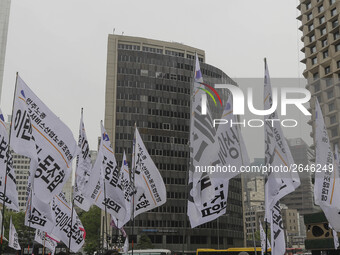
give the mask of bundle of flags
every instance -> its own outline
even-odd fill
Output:
[[[1,144],[0,163],[6,171],[0,172],[0,191],[2,195],[0,201],[5,206],[18,212],[18,194],[16,190],[16,178],[14,172],[10,147],[17,153],[30,158],[30,173],[27,190],[27,199],[25,215],[25,225],[36,229],[35,240],[40,243],[44,243],[53,253],[58,242],[63,241],[72,252],[77,252],[84,245],[86,232],[73,206],[66,198],[62,189],[71,174],[72,160],[76,158],[76,167],[75,182],[72,202],[87,212],[92,204],[108,212],[117,224],[120,229],[131,219],[166,202],[166,192],[163,180],[158,170],[145,147],[137,128],[135,130],[135,135],[133,147],[132,170],[129,170],[125,153],[124,152],[122,167],[118,167],[108,134],[101,122],[101,141],[96,162],[92,167],[89,145],[83,121],[83,110],[81,115],[78,144],[75,140],[71,131],[34,93],[19,76],[17,76],[12,121],[9,136],[7,132],[3,116],[0,112],[0,138]],[[9,244],[15,249],[20,249],[18,237],[11,220]],[[128,240],[126,236],[125,246],[128,250]],[[4,233],[1,229],[2,240]],[[134,196],[136,203],[132,203]]]

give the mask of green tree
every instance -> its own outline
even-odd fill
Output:
[[[145,234],[142,234],[137,244],[137,249],[150,249],[154,247],[152,243],[150,238]]]
[[[88,210],[90,211],[86,212],[82,211],[79,215],[81,221],[86,231],[86,237],[85,241],[84,250],[88,255],[93,253],[94,251],[98,251],[100,248],[100,229],[101,223],[100,219],[101,211],[97,206],[93,206]]]

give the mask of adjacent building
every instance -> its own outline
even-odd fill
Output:
[[[114,35],[109,35],[108,42],[107,71],[105,109],[105,127],[110,137],[118,164],[121,163],[123,151],[127,153],[128,162],[131,166],[132,143],[135,123],[150,154],[161,173],[167,189],[167,203],[151,211],[140,215],[135,220],[134,234],[130,222],[125,229],[136,241],[143,233],[147,234],[156,248],[167,248],[178,254],[183,252],[194,251],[198,248],[208,247],[213,248],[224,247],[243,246],[243,227],[242,188],[240,179],[230,180],[229,189],[227,215],[192,230],[186,214],[187,198],[187,181],[189,154],[188,140],[189,136],[190,102],[190,90],[194,68],[194,55],[198,53],[204,80],[209,83],[222,82],[234,83],[227,75],[217,68],[205,63],[205,51],[178,43],[153,40],[144,38]],[[226,101],[226,96],[221,90],[222,97]]]
[[[9,21],[10,9],[11,0],[1,0],[0,3],[0,100],[1,98],[2,86],[4,70],[5,57],[7,40],[8,28]]]
[[[305,64],[306,68],[303,73],[304,77],[308,80],[307,88],[312,94],[311,106],[313,115],[312,120],[308,123],[313,126],[314,114],[314,96],[318,99],[325,119],[325,123],[329,134],[330,140],[332,144],[339,144],[340,136],[340,127],[339,123],[340,117],[340,88],[339,84],[340,72],[340,39],[339,22],[340,0],[300,0],[298,7],[301,13],[298,17],[302,24],[299,28],[303,34],[301,39],[304,44],[302,51],[306,56],[300,61]],[[311,136],[314,137],[314,126]]]

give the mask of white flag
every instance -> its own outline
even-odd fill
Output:
[[[70,249],[73,252],[77,252],[83,246],[85,239],[85,234],[86,236],[85,230],[75,210],[73,210],[72,225],[71,224],[71,207],[67,201],[63,193],[58,194],[60,195],[54,197],[51,204],[52,211],[54,212],[55,219],[55,225],[53,229],[52,234],[62,241],[68,246],[69,245],[69,241],[71,238]]]
[[[128,254],[129,244],[128,236],[126,236],[123,248],[123,252],[124,254]]]
[[[270,225],[271,223],[271,243],[272,245],[271,250],[271,254],[276,255],[284,255],[286,250],[285,239],[285,237],[283,225],[283,221],[281,213],[281,209],[278,201],[271,210],[271,220]]]
[[[120,221],[116,219],[118,229],[120,229],[131,219],[132,209],[132,202],[133,188],[133,184],[130,180],[130,174],[127,163],[125,151],[124,150],[122,161],[122,166],[121,166],[119,182],[118,186],[123,190],[124,194],[125,203],[126,213],[125,219],[122,221]]]
[[[32,160],[38,161],[37,169],[30,169],[35,176],[34,181],[34,187],[37,196],[43,201],[48,203],[52,200],[53,196],[57,194],[61,191],[71,172],[71,162],[77,152],[78,148],[71,131],[30,89],[18,75],[17,79],[16,90],[14,105],[13,119],[11,127],[11,147],[18,153],[31,157]]]
[[[88,211],[91,205],[90,201],[84,196],[85,190],[84,188],[88,182],[91,172],[92,167],[91,160],[89,144],[87,138],[83,121],[83,110],[81,113],[81,117],[79,130],[79,134],[78,145],[80,148],[80,153],[77,157],[77,166],[75,174],[74,195],[74,203],[83,210]]]
[[[324,212],[327,219],[330,224],[336,231],[340,231],[340,197],[336,194],[340,194],[339,168],[340,167],[338,149],[336,145],[335,149],[334,158],[331,148],[327,131],[324,123],[321,108],[316,98],[315,111],[315,143],[316,159],[315,164],[321,167],[321,171],[315,171],[315,177],[314,192],[315,204],[319,205]]]
[[[268,68],[266,62],[265,64],[264,98],[264,110],[268,110],[268,115],[264,116],[265,122],[265,164],[268,166],[273,166],[286,167],[289,171],[275,172],[277,171],[269,172],[265,185],[265,206],[266,214],[265,218],[267,222],[270,222],[271,210],[276,203],[282,198],[296,189],[300,184],[299,174],[290,170],[291,165],[294,163],[291,153],[286,140],[283,134],[279,121],[273,121],[279,119],[276,110],[273,112],[271,111],[272,107],[276,107],[273,103],[272,89],[271,86]],[[275,89],[273,93],[277,93]]]
[[[133,171],[134,184],[136,192],[134,196],[135,201],[134,218],[141,213],[151,210],[156,207],[160,206],[166,202],[166,189],[161,175],[150,156],[142,140],[137,128],[136,127],[135,131],[133,151],[132,161]]]
[[[263,228],[260,219],[259,221],[260,231],[261,247],[261,254],[263,255],[265,253],[266,249],[266,240],[267,242],[267,249],[271,249],[269,241],[265,232]]]
[[[49,204],[41,201],[35,194],[32,188],[32,184],[33,176],[31,172],[28,181],[26,199],[25,223],[25,225],[43,231],[50,233],[54,227],[55,219]],[[32,158],[30,164],[30,168],[35,170],[37,163]]]
[[[10,224],[9,237],[9,241],[8,246],[16,250],[21,250],[21,248],[19,242],[18,236],[15,228],[12,222],[12,216],[10,219]]]
[[[194,84],[192,94],[191,118],[190,129],[190,164],[189,179],[190,195],[197,208],[200,208],[202,203],[201,198],[203,189],[208,189],[203,193],[210,194],[212,197],[215,191],[211,185],[206,186],[207,182],[206,174],[203,174],[199,171],[195,171],[195,166],[209,166],[209,146],[215,143],[216,130],[213,126],[213,122],[210,110],[205,107],[207,104],[205,87],[213,88],[207,84],[204,84],[197,54],[196,53],[195,72]],[[202,181],[206,185],[202,187]],[[206,114],[203,114],[205,110]],[[189,207],[190,200],[188,204]]]
[[[238,170],[234,173],[213,173],[210,178],[207,176],[202,178],[200,182],[201,190],[201,205],[197,206],[193,201],[193,197],[189,193],[188,210],[188,214],[192,228],[213,220],[226,213],[229,180],[238,174]],[[219,125],[216,135],[216,142],[210,146],[208,151],[209,157],[208,165],[222,167],[228,165],[235,166],[237,170],[243,165],[249,165],[249,160],[241,132],[235,125],[231,127],[228,125]],[[225,119],[228,124],[232,121],[236,122],[236,118],[233,113],[232,97],[230,96],[222,115],[221,119]],[[212,186],[215,191],[212,197],[210,190],[206,188],[208,185]]]
[[[35,233],[35,237],[34,241],[35,241],[41,244],[47,248],[51,251],[51,255],[54,255],[55,251],[55,247],[56,248],[59,241],[57,238],[55,238],[50,235],[49,235],[45,232],[41,231],[37,229]]]
[[[6,173],[7,172],[6,196],[5,202],[5,206],[16,211],[19,211],[18,200],[18,193],[16,189],[16,177],[15,172],[13,168],[13,160],[11,152],[9,149],[8,140],[8,135],[5,124],[3,115],[0,109],[0,169],[3,171],[0,171],[0,203],[3,204],[5,191],[5,187]],[[7,171],[4,170],[7,169]]]
[[[339,245],[339,241],[337,232],[332,228],[331,224],[329,224],[329,228],[332,229],[333,240],[334,244],[334,248],[335,250],[338,249]]]
[[[8,241],[4,235],[5,231],[4,225],[2,228],[2,239],[6,241]],[[2,214],[0,210],[0,228],[1,230],[2,220]]]

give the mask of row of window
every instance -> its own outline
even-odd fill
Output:
[[[185,100],[173,98],[173,99],[166,98],[154,96],[148,96],[148,102],[158,103],[167,104],[183,106],[188,106],[190,105],[189,100]],[[152,109],[149,109],[149,113],[150,111]]]
[[[310,2],[306,2],[308,3],[305,3],[306,10],[308,10],[312,7],[312,3]],[[333,5],[334,4],[336,0],[329,0],[329,5]],[[319,9],[319,12],[323,10],[324,9]],[[319,2],[322,0],[317,0],[317,2]]]
[[[118,49],[125,50],[131,50],[140,51],[140,49],[141,49],[139,45],[135,45],[125,44],[120,43],[119,45],[118,43]],[[161,48],[145,46],[143,46],[141,51],[148,52],[159,54],[163,54],[163,49]],[[185,54],[182,52],[170,50],[165,50],[165,55],[167,55],[179,57],[185,57]],[[194,59],[194,56],[190,54],[187,54],[186,57],[190,59]],[[203,58],[199,57],[199,61],[202,62],[203,62]]]
[[[188,119],[190,118],[190,114],[189,113],[174,111],[164,110],[152,109],[148,109],[148,114],[154,116],[159,116],[170,117],[177,118]],[[170,130],[170,126],[167,128],[162,128],[165,129]]]
[[[332,17],[337,14],[337,9],[335,8],[334,7],[331,11],[331,15]],[[313,17],[313,13],[311,12],[307,14],[305,15],[307,15],[307,19],[308,21],[312,19]],[[319,24],[323,24],[325,21],[325,16],[321,16],[319,19]],[[324,11],[324,9],[323,5],[320,5],[318,8],[318,12],[320,13]]]
[[[164,125],[163,124],[163,123],[148,122],[142,121],[138,121],[122,119],[117,119],[116,122],[116,126],[120,126],[125,127],[127,126],[134,127],[134,126],[136,122],[137,127],[144,127],[156,129],[163,129],[172,131],[176,131],[189,132],[189,126],[187,125],[171,124],[170,126]],[[146,124],[147,122],[147,126]]]

